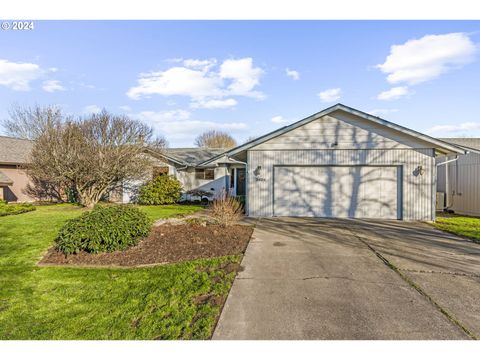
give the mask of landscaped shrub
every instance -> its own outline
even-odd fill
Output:
[[[226,192],[222,192],[220,195],[216,196],[212,203],[211,207],[211,214],[212,218],[216,221],[216,223],[224,227],[233,225],[241,219],[243,210],[241,203],[238,200],[231,196]]]
[[[180,199],[182,188],[182,186],[180,182],[172,176],[165,175],[161,175],[156,177],[141,187],[139,193],[139,202],[142,204],[151,205],[155,205],[172,204],[176,202]]]
[[[32,211],[36,209],[32,204],[27,203],[9,204],[4,201],[0,201],[0,216],[14,215]]]
[[[138,243],[139,240],[149,234],[151,223],[146,214],[137,208],[130,206],[117,206],[97,206],[91,212],[86,212],[77,218],[67,221],[60,230],[55,240],[56,248],[66,254],[71,254],[83,251],[94,253],[105,252],[111,252],[117,250],[123,250]]]

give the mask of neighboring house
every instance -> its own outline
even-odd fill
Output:
[[[30,181],[24,169],[33,145],[31,141],[27,140],[3,136],[0,136],[0,199],[10,202],[32,202],[36,200],[25,192]]]
[[[470,215],[480,215],[480,138],[444,138],[443,141],[458,145],[468,151],[467,155],[443,157],[438,158],[438,172],[437,191],[443,194],[440,198],[440,206],[447,210],[452,210],[456,213]]]

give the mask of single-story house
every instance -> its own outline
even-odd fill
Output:
[[[437,183],[437,158],[447,156],[452,157],[469,153],[464,147],[431,137],[341,104],[337,104],[299,121],[269,133],[232,149],[176,148],[160,152],[150,149],[145,152],[155,161],[148,177],[163,174],[173,175],[181,181],[185,191],[199,189],[216,194],[226,189],[235,196],[245,196],[247,214],[254,217],[299,216],[394,219],[427,221],[435,219]],[[122,189],[112,196],[110,200],[126,203],[133,201],[139,184],[145,181],[145,177],[124,182]]]
[[[236,164],[231,162],[228,164],[215,164],[205,167],[200,164],[223,153],[227,150],[225,149],[197,148],[169,148],[161,151],[161,152],[150,149],[146,151],[153,165],[145,175],[138,179],[130,179],[124,182],[121,196],[117,194],[116,200],[125,203],[134,202],[136,198],[139,185],[143,184],[145,181],[162,174],[171,175],[178,179],[182,184],[184,192],[182,196],[182,200],[201,200],[201,197],[197,197],[188,195],[188,191],[193,190],[201,190],[212,195],[203,196],[210,200],[217,194],[224,190],[228,191],[233,194],[244,195],[244,190],[237,189],[233,180],[238,176],[235,172]],[[243,162],[240,167],[244,168]],[[231,184],[228,179],[232,179]]]
[[[465,148],[417,132],[341,104],[337,104],[313,115],[234,148],[208,158],[211,154],[192,155],[200,149],[172,149],[163,154],[154,154],[168,171],[190,187],[198,187],[215,192],[224,189],[230,190],[232,195],[246,195],[246,213],[252,217],[296,216],[395,219],[430,221],[435,219],[437,182],[436,159],[441,156],[454,156],[467,154]]]
[[[465,156],[446,156],[437,158],[438,171],[437,190],[440,194],[438,208],[442,208],[448,211],[452,211],[459,214],[472,215],[480,215],[480,138],[445,138],[441,140],[460,146],[468,152]]]
[[[26,193],[26,189],[30,181],[24,169],[24,168],[33,145],[31,141],[23,139],[11,138],[13,137],[0,136],[0,200],[5,200],[9,202],[32,202],[36,200]]]

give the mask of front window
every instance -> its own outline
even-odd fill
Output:
[[[201,180],[214,180],[214,169],[195,169],[195,178]]]
[[[168,166],[156,166],[152,168],[154,169],[153,170],[152,177],[155,178],[158,176],[164,175],[168,175],[169,171],[169,170]]]

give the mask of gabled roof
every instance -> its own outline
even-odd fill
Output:
[[[458,145],[466,150],[471,152],[480,153],[480,138],[440,138],[440,140],[453,144]]]
[[[0,170],[0,186],[12,185],[13,183],[13,181],[6,175],[2,172]]]
[[[180,165],[187,166],[197,166],[202,163],[208,160],[221,154],[225,153],[226,149],[220,148],[216,149],[206,148],[168,148],[160,152],[160,151],[151,150],[152,153],[157,156],[162,157],[170,161]]]
[[[336,111],[340,110],[350,114],[355,115],[364,119],[402,133],[419,139],[431,144],[436,149],[444,153],[451,153],[466,154],[465,150],[457,145],[452,144],[429,136],[383,119],[355,109],[339,103],[292,124],[281,128],[239,146],[230,150],[225,153],[226,156],[232,156],[283,134]],[[212,158],[208,162],[216,161],[216,158]]]
[[[0,136],[0,164],[26,164],[28,161],[28,157],[33,147],[33,141],[26,139],[22,139],[4,136]]]

